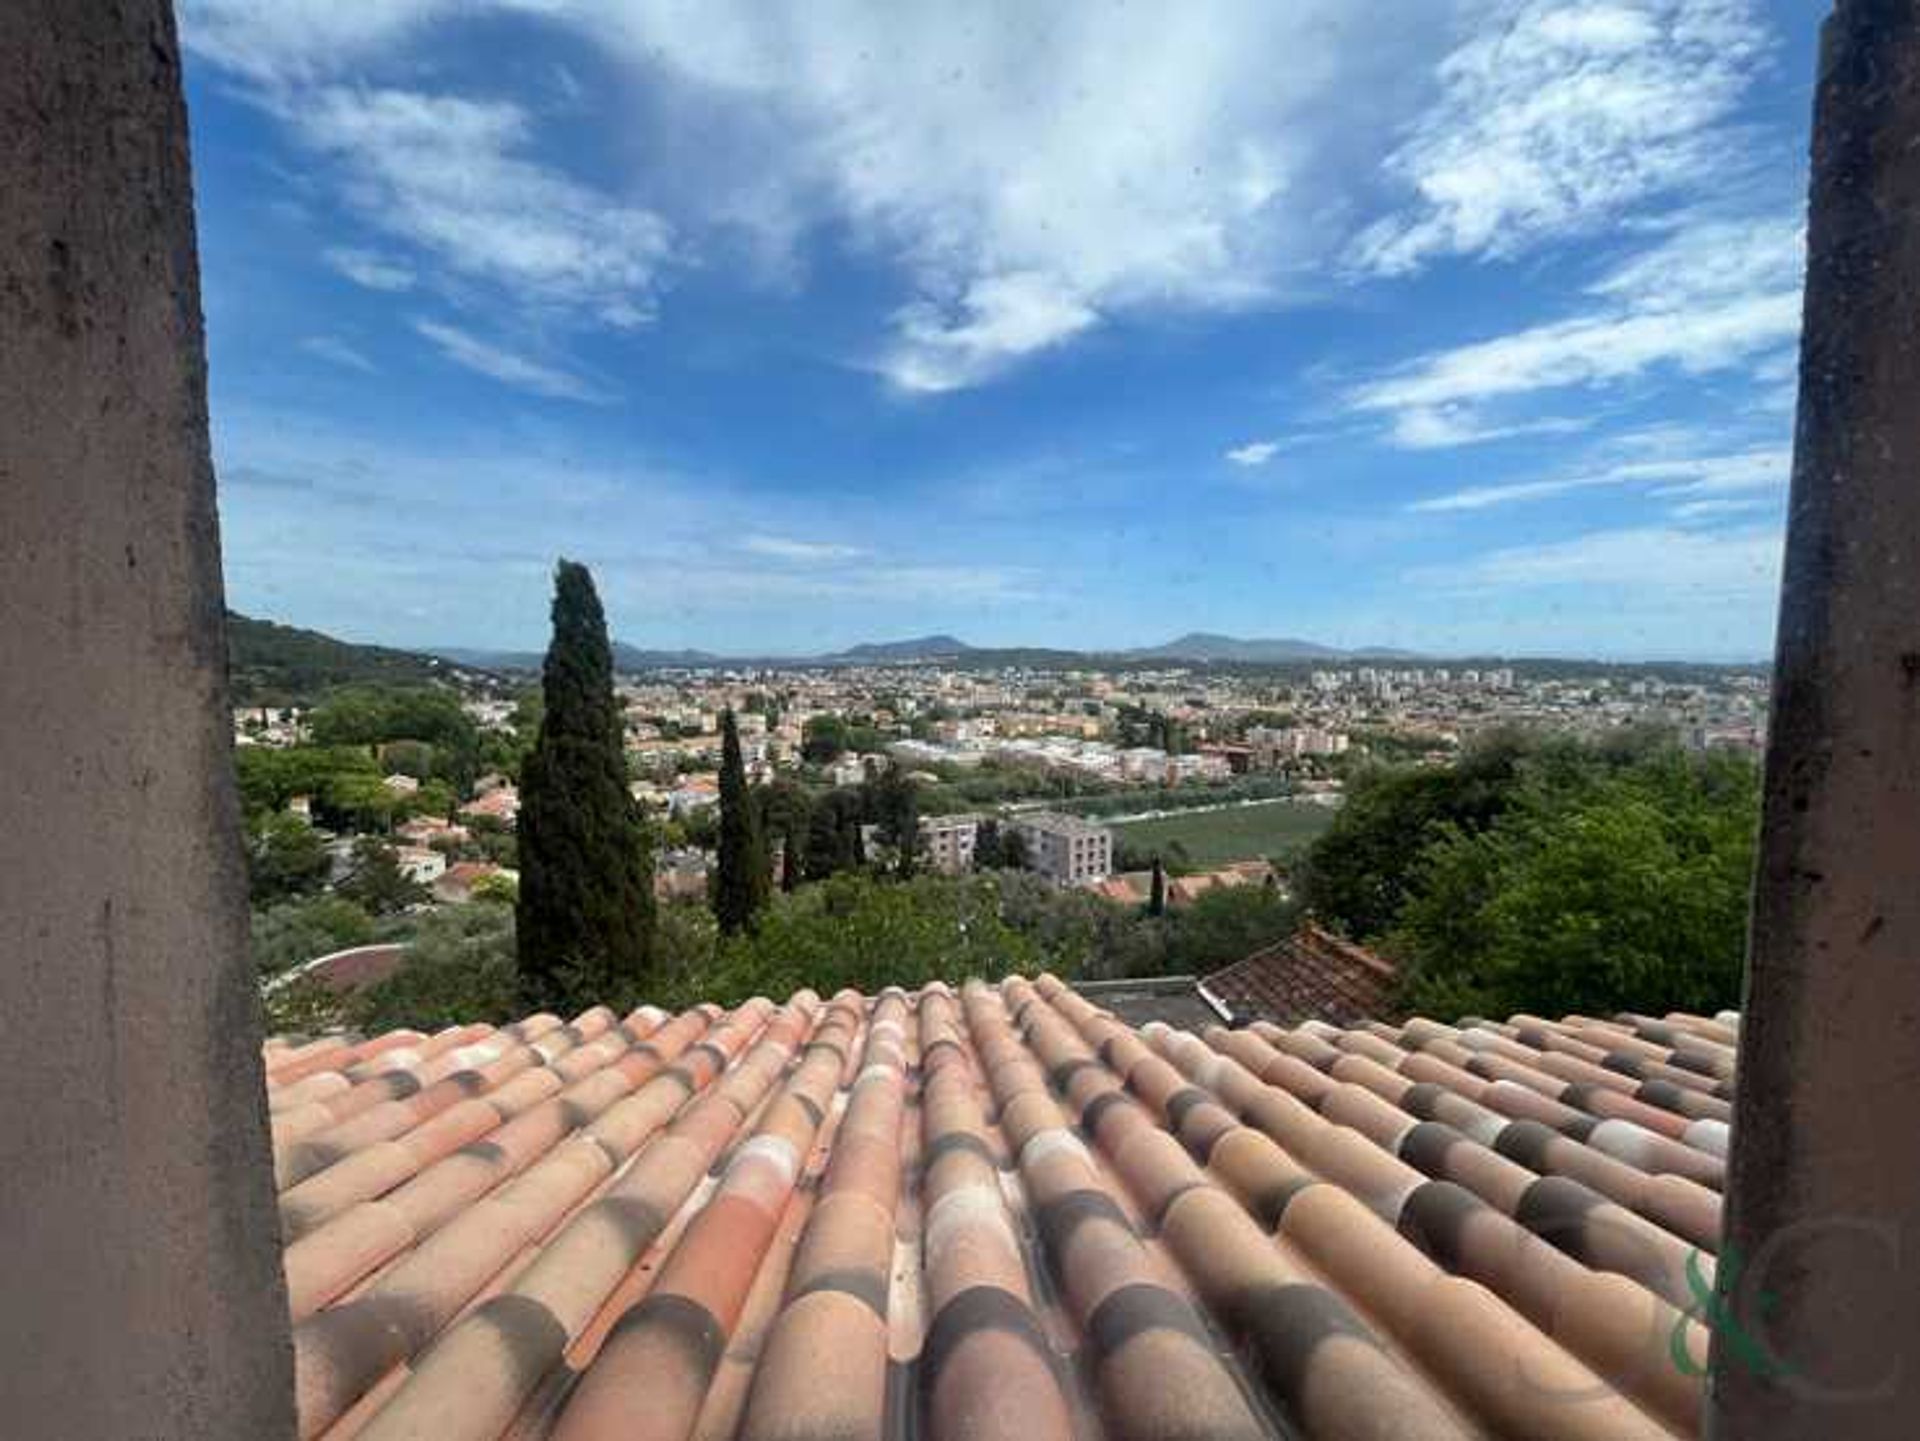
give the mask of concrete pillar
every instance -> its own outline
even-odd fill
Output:
[[[1724,1261],[1739,1273],[1716,1324],[1709,1431],[1730,1441],[1780,1437],[1912,1438],[1920,1424],[1920,955],[1920,13],[1910,0],[1840,0],[1824,34],[1816,115],[1800,397],[1760,862],[1755,895]]]
[[[290,1349],[279,1260],[224,679],[223,610],[180,52],[167,0],[7,0],[0,4],[0,529],[0,1338],[0,1433],[21,1439],[268,1438],[293,1435]]]

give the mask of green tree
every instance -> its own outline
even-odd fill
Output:
[[[895,874],[903,880],[914,876],[922,847],[919,829],[919,808],[915,784],[897,764],[888,766],[869,776],[863,787],[863,802],[868,820],[875,825],[877,843],[893,856]]]
[[[973,860],[975,871],[999,870],[1003,866],[1004,850],[1001,827],[997,819],[985,818],[977,824]]]
[[[766,899],[768,888],[768,862],[758,809],[749,787],[734,714],[730,708],[721,718],[722,756],[719,777],[720,832],[712,894],[713,907],[722,935],[733,935],[750,928]]]
[[[1425,849],[1449,827],[1471,832],[1488,827],[1515,796],[1530,745],[1511,732],[1492,735],[1467,751],[1456,764],[1447,767],[1367,770],[1354,778],[1333,824],[1312,846],[1295,878],[1303,901],[1316,915],[1363,939],[1378,937],[1392,926],[1415,888]]]
[[[379,938],[379,927],[364,908],[342,895],[324,895],[296,900],[287,900],[251,912],[251,944],[256,967],[262,976],[271,976],[318,957],[353,947],[372,943]]]
[[[1156,854],[1153,858],[1151,867],[1150,890],[1147,906],[1147,915],[1154,917],[1164,916],[1166,909],[1166,881],[1164,869],[1160,857]]]
[[[1256,885],[1212,889],[1167,917],[1172,926],[1166,958],[1170,972],[1204,974],[1236,961],[1283,938],[1295,928],[1299,908],[1276,890]]]
[[[335,887],[336,893],[360,906],[374,916],[393,915],[431,899],[428,889],[407,875],[401,866],[393,847],[374,837],[361,837],[353,845],[350,872]]]
[[[816,801],[810,812],[805,842],[804,875],[808,881],[822,881],[842,871],[858,867],[863,862],[860,832],[862,809],[857,792],[842,789],[830,792]]]
[[[1027,842],[1023,833],[1013,828],[1002,829],[1000,838],[1001,868],[1007,870],[1025,870],[1030,862]]]
[[[1408,1004],[1442,1014],[1634,1010],[1711,1012],[1737,1003],[1758,812],[1758,772],[1752,762],[1730,757],[1695,759],[1670,751],[1611,774],[1563,773],[1535,778],[1498,819],[1480,832],[1453,827],[1432,844],[1421,866],[1421,887],[1386,944],[1406,967]]]
[[[323,839],[309,824],[298,817],[282,813],[264,813],[249,828],[248,864],[250,899],[255,906],[319,891],[329,876],[330,862]]]
[[[653,913],[650,855],[644,820],[628,789],[620,713],[614,697],[612,659],[602,606],[586,566],[562,559],[556,568],[551,640],[543,668],[543,712],[537,741],[523,763],[518,831],[520,886],[516,909],[516,947],[522,996],[527,1004],[563,1007],[601,994],[618,984],[640,985],[647,973]]]
[[[809,825],[810,804],[807,792],[791,780],[780,778],[760,789],[760,815],[762,835],[769,848],[776,837],[781,844],[780,890],[790,893],[797,887],[802,877]]]
[[[1032,971],[1045,961],[1038,948],[999,919],[996,895],[990,883],[924,875],[902,884],[882,884],[859,874],[843,874],[776,899],[753,930],[721,938],[717,959],[709,971],[692,979],[692,989],[673,997],[677,1004],[706,998],[729,1004],[757,993],[784,997],[805,986],[827,995],[847,985],[871,992],[893,983],[912,988],[938,978],[957,983],[972,975],[994,980],[1012,971]]]
[[[809,718],[803,727],[801,752],[804,760],[814,764],[827,764],[836,759],[848,749],[848,726],[845,720],[836,715],[822,714]]]
[[[463,792],[473,783],[480,751],[479,733],[455,692],[439,686],[392,686],[375,684],[344,687],[331,693],[309,716],[312,738],[322,746],[366,746],[386,749],[389,743],[410,742],[396,750],[400,760],[391,767],[424,779],[437,775]],[[421,770],[410,769],[406,761],[419,765]]]
[[[450,906],[421,919],[402,964],[393,974],[342,1001],[343,1020],[368,1033],[405,1027],[431,1031],[455,1024],[478,1022],[503,1023],[513,1019],[522,1007],[515,964],[514,916],[511,907],[495,904]]]

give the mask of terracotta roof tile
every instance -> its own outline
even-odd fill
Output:
[[[1045,977],[1006,983],[687,1010],[532,1017],[510,1026],[268,1043],[267,1058],[303,1436],[390,1438],[949,1438],[1432,1437],[1649,1438],[1696,1434],[1707,1335],[1695,1319],[1719,1238],[1727,1105],[1737,1061],[1737,1016],[1328,1021],[1136,1030],[1092,997]]]
[[[1311,1021],[1356,1026],[1387,1011],[1398,972],[1391,962],[1308,922],[1294,934],[1201,979],[1201,993],[1241,1024],[1258,1020],[1289,1025]]]

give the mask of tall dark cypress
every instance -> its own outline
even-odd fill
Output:
[[[1147,915],[1157,917],[1163,915],[1165,911],[1166,900],[1164,868],[1160,857],[1155,855],[1152,862],[1149,899],[1147,909]]]
[[[712,896],[714,910],[722,934],[733,934],[748,928],[768,895],[768,858],[761,830],[758,809],[750,793],[734,714],[730,708],[722,716],[722,755],[719,781],[720,813],[717,866]]]
[[[535,746],[523,763],[518,831],[517,953],[522,990],[530,1006],[575,1007],[643,989],[648,976],[653,918],[651,862],[644,821],[629,789],[605,616],[587,567],[564,559],[556,565],[551,640],[543,668],[544,713]]]

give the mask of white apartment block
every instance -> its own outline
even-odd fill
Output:
[[[973,813],[920,818],[919,831],[926,861],[932,869],[948,874],[956,874],[971,871],[973,867],[980,817]]]
[[[1112,874],[1112,835],[1110,829],[1073,816],[1054,813],[1033,813],[1019,816],[1011,823],[1026,845],[1027,867],[1065,886],[1093,885]]]

